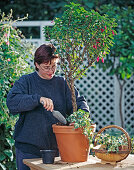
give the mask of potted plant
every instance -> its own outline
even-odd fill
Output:
[[[89,150],[89,143],[91,146],[92,142],[93,134],[95,132],[96,126],[95,124],[92,124],[92,122],[89,116],[89,112],[86,112],[80,109],[76,112],[74,112],[67,118],[68,120],[68,122],[72,123],[73,126],[58,126],[54,124],[52,127],[53,127],[53,130],[56,136],[57,141],[62,161],[67,162],[82,162],[87,161]]]
[[[66,8],[64,13],[61,18],[55,18],[53,22],[54,24],[52,28],[49,27],[45,28],[45,31],[50,40],[54,39],[54,43],[56,44],[57,48],[57,52],[60,57],[60,66],[65,76],[66,81],[71,91],[72,99],[73,113],[69,119],[71,122],[75,122],[74,127],[77,128],[81,127],[82,123],[78,122],[78,114],[84,115],[82,111],[77,110],[77,106],[75,92],[74,84],[75,80],[82,77],[85,73],[88,68],[92,66],[95,61],[101,59],[104,63],[104,56],[110,52],[110,47],[113,43],[113,37],[116,32],[112,29],[116,26],[115,19],[109,19],[107,15],[102,16],[97,12],[93,10],[87,11],[82,7],[78,4],[71,3],[65,6]],[[92,129],[90,123],[83,126],[83,129],[88,128],[91,133]],[[53,126],[55,133],[55,128],[59,129],[68,128],[74,128],[72,127],[62,126],[60,127]],[[89,136],[89,132],[88,134],[84,131],[85,134]],[[72,116],[77,115],[76,118]],[[56,136],[57,139],[57,133]],[[76,156],[71,156],[74,157]],[[74,160],[77,161],[79,160]]]
[[[131,150],[131,140],[127,132],[122,128],[116,125],[110,125],[100,129],[100,130],[95,137],[95,148],[94,146],[93,150],[98,158],[102,160],[102,162],[107,163],[115,164],[115,163],[120,161],[126,158],[129,154]],[[123,132],[123,134],[118,132],[119,133],[111,134],[110,133],[105,131],[105,130],[115,128],[121,130],[119,131]]]

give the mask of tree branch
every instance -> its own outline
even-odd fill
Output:
[[[75,76],[77,77],[74,77],[74,80],[78,79],[81,74],[85,72],[85,70],[87,70],[92,64],[95,60],[96,59],[92,60],[81,72],[80,70],[80,73]]]

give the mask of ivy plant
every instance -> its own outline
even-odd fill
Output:
[[[84,110],[79,109],[79,110],[75,112],[72,114],[67,118],[68,122],[72,123],[72,121],[75,129],[79,128],[83,129],[83,134],[88,137],[89,141],[90,147],[92,147],[92,141],[94,132],[94,128],[97,128],[90,125],[92,125],[92,121],[90,117],[90,113],[88,112],[82,111]]]
[[[134,136],[132,136],[131,139],[131,153],[134,154]]]
[[[125,146],[127,151],[128,147],[128,142],[126,137],[125,134],[118,136],[111,135],[107,133],[105,134],[98,134],[96,138],[95,137],[95,142],[100,145],[100,148],[98,149],[106,150],[108,152],[120,152],[118,151],[123,149],[125,150],[124,148]]]

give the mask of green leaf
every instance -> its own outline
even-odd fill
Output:
[[[0,168],[1,166],[2,170],[7,170],[5,166],[6,165],[4,165],[0,163]]]
[[[3,161],[6,157],[2,152],[0,155],[0,161]]]
[[[124,70],[121,74],[122,79],[124,79],[126,74]]]
[[[13,160],[13,154],[12,150],[4,150],[4,153],[9,157],[12,162]]]
[[[11,147],[14,145],[14,140],[10,138],[6,138],[6,139],[8,143]]]
[[[129,79],[132,75],[133,74],[127,74],[126,78]]]

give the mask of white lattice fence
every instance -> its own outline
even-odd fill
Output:
[[[125,126],[128,132],[132,133],[133,135],[134,133],[134,75],[131,79],[126,82],[124,89],[124,118]]]
[[[117,92],[119,91],[115,77],[116,76],[109,76],[107,72],[103,72],[101,71],[103,70],[99,69],[90,68],[87,73],[87,76],[82,78],[81,80],[77,80],[76,82],[76,86],[79,90],[81,94],[85,97],[90,107],[91,115],[92,120],[97,124],[97,130],[107,125],[115,124],[120,125],[118,122],[120,122],[120,119],[118,111],[119,106],[116,102],[118,97],[117,96]],[[128,79],[124,89],[123,101],[123,105],[125,128],[130,134],[134,133],[134,83],[133,76],[129,81]]]
[[[114,78],[112,77],[108,77],[107,73],[97,69],[92,68],[87,71],[87,76],[82,79],[83,80],[77,80],[76,82],[76,86],[79,90],[80,92],[86,99],[90,108],[91,113],[91,117],[93,120],[97,125],[97,130],[98,130],[103,127],[110,124],[114,124],[115,121],[114,116],[115,109],[114,108]]]

